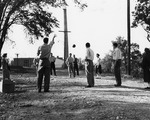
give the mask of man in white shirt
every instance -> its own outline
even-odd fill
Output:
[[[121,63],[122,55],[121,51],[118,47],[118,45],[115,41],[113,44],[114,51],[113,52],[114,68],[114,75],[115,73],[116,82],[115,86],[118,87],[116,86],[121,86],[122,82],[121,81],[121,75],[120,71]]]
[[[90,43],[87,43],[85,44],[86,48],[85,63],[85,70],[88,84],[87,88],[88,87],[94,87],[94,65],[93,67],[94,53],[93,51],[90,47]]]
[[[70,79],[71,77],[72,73],[75,78],[73,67],[73,60],[72,53],[70,53],[68,58],[66,60],[66,64],[68,67],[68,72]]]
[[[38,67],[37,68],[37,72],[38,76],[37,77],[38,81],[37,86],[38,84],[38,92],[41,92],[43,78],[44,76],[44,92],[49,92],[50,75],[50,63],[49,58],[51,51],[51,49],[54,43],[54,39],[56,36],[55,34],[51,42],[48,44],[49,39],[48,38],[44,38],[43,40],[44,44],[40,46],[39,47],[37,53],[37,55],[39,59]]]
[[[99,56],[101,55],[97,53],[96,55],[97,59],[97,61],[95,65],[96,69],[96,73],[97,77],[95,78],[101,78],[102,68],[101,67],[101,63],[100,65],[101,61],[101,60]]]

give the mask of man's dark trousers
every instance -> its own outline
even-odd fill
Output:
[[[114,72],[116,80],[117,85],[121,86],[120,85],[122,84],[121,79],[121,74],[120,70],[121,64],[121,59],[119,59],[115,61],[114,68]]]
[[[76,71],[77,71],[77,75],[79,75],[79,71],[78,64],[74,64],[74,77],[76,75]]]
[[[86,60],[88,64],[85,66],[87,79],[88,85],[88,86],[93,87],[94,87],[94,74],[93,61],[91,60],[87,60],[89,59]]]
[[[43,76],[44,78],[44,89],[45,93],[47,91],[49,91],[50,75],[50,61],[46,58],[42,59],[39,60],[38,71],[38,77],[37,75],[38,79],[38,83],[37,81],[38,89],[38,91],[41,92],[42,86]]]
[[[51,70],[50,68],[51,72],[51,76],[52,74],[52,69],[54,71],[54,75],[56,75],[55,63],[53,62],[51,62]]]

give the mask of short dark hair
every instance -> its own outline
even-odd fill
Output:
[[[88,42],[84,45],[88,48],[90,47],[90,43]]]
[[[43,39],[43,42],[47,44],[49,39],[47,37]]]
[[[150,49],[149,48],[145,48],[144,50],[146,53],[150,52]]]
[[[118,46],[118,43],[117,42],[113,42],[113,46],[116,47]]]
[[[5,58],[6,56],[7,58],[7,53],[5,53],[1,56]]]

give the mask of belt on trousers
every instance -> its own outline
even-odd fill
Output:
[[[85,60],[87,61],[91,61],[93,60],[87,59]]]
[[[48,60],[48,58],[39,58],[42,60]]]

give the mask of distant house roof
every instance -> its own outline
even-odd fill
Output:
[[[64,60],[63,57],[56,56],[58,57],[55,58],[59,59]]]

